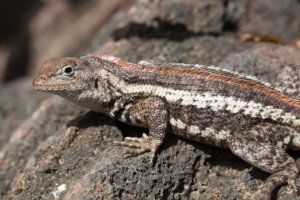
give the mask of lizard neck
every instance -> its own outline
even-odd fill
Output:
[[[93,111],[103,113],[101,114],[109,115],[109,113],[114,104],[114,103],[118,97],[117,97],[113,95],[109,95],[109,92],[104,93],[100,91],[96,90],[84,90],[86,91],[67,92],[69,93],[61,92],[57,92],[56,94],[76,104]]]

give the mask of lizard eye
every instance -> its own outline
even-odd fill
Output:
[[[69,65],[66,65],[62,70],[65,75],[70,76],[74,74],[74,70],[73,66]]]

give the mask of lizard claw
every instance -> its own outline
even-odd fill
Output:
[[[130,137],[126,137],[125,136],[124,141],[115,141],[114,144],[119,145],[121,145],[128,148],[124,153],[123,156],[126,158],[130,157],[134,157],[138,156],[147,152],[150,152],[150,163],[153,164],[154,162],[154,160],[158,142],[152,138],[151,138],[144,133],[143,132],[142,138]]]

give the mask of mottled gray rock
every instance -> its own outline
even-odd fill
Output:
[[[270,81],[275,86],[275,78],[282,71],[285,66],[290,65],[296,65],[300,63],[300,49],[295,47],[279,45],[271,44],[264,44],[259,44],[249,50],[243,51],[239,53],[233,54],[224,59],[220,64],[220,65],[228,68],[234,71],[242,72],[248,74],[259,77],[263,80]]]
[[[244,32],[256,34],[277,36],[281,39],[290,39],[300,36],[300,5],[298,0],[288,0],[284,1],[278,0],[246,0],[242,1],[238,0],[185,0],[162,0],[158,1],[146,0],[140,0],[131,8],[129,22],[132,24],[155,27],[165,27],[169,25],[174,25],[191,33],[219,34],[225,32]]]
[[[240,32],[247,32],[259,34],[272,35],[280,37],[283,39],[291,39],[295,37],[300,37],[300,6],[299,1],[295,0],[266,0],[262,1],[258,0],[250,0],[244,1],[234,0],[228,2],[228,9],[234,3],[238,13],[242,13],[238,26]],[[235,14],[234,10],[231,10],[230,14]]]
[[[167,0],[159,1],[143,0],[139,0],[135,6],[131,8],[130,13],[132,23],[143,24],[151,26],[157,26],[160,22],[172,25],[184,25],[187,30],[195,32],[214,33],[221,33],[223,26],[223,17],[225,13],[225,8],[222,1],[218,0],[201,0],[203,1],[187,0],[183,1],[181,0]]]
[[[216,65],[233,53],[241,52],[253,45],[250,43],[243,43],[231,36],[222,36],[218,37],[208,36],[196,36],[194,37],[189,37],[185,38],[180,41],[174,41],[167,38],[159,38],[145,39],[133,37],[130,37],[126,39],[115,41],[107,43],[104,47],[100,47],[98,51],[108,54],[114,55],[133,62],[138,62],[141,60],[154,60],[157,62],[169,62],[176,63],[174,62],[189,63],[199,63],[207,65]],[[173,35],[179,34],[178,32]]]

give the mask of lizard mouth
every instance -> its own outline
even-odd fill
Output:
[[[33,80],[33,82],[32,84],[34,89],[37,90],[50,93],[56,93],[62,91],[67,91],[65,90],[72,91],[76,91],[80,89],[77,85],[77,88],[75,83],[63,83],[57,84],[59,83],[52,84],[46,81],[47,82],[37,80]]]
[[[36,85],[35,84],[34,89],[41,91],[48,92],[61,91],[65,89],[60,87],[55,87],[48,85]]]
[[[63,84],[65,85],[60,85],[54,84],[56,85],[48,84],[40,83],[39,81],[35,80],[34,80],[32,84],[33,84],[33,88],[37,90],[48,92],[59,91],[65,90],[68,86],[69,85]]]

